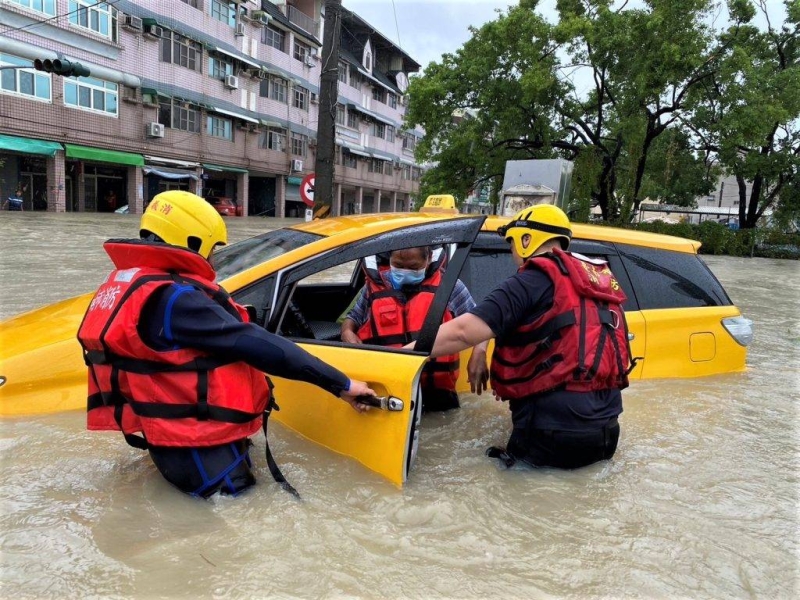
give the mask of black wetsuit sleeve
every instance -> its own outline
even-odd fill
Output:
[[[539,270],[527,269],[506,279],[470,312],[477,316],[487,324],[497,337],[501,338],[516,330],[518,326],[532,321],[542,314],[552,305],[554,287],[549,278]]]
[[[343,373],[310,354],[292,342],[269,332],[255,324],[240,322],[204,293],[192,287],[175,284],[168,287],[152,298],[139,329],[146,342],[156,349],[189,348],[200,350],[214,356],[242,361],[268,374],[314,384],[337,396],[349,388],[349,378]]]

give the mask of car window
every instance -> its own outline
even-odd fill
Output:
[[[617,244],[618,250],[639,302],[640,309],[652,309],[731,305],[732,303],[720,283],[699,256],[694,254]]]
[[[256,236],[216,250],[213,255],[214,264],[217,272],[218,279],[222,280],[266,261],[270,259],[321,239],[319,235],[288,229],[280,229]]]
[[[481,302],[497,286],[517,271],[507,241],[493,232],[481,232],[473,246],[460,278],[465,284],[476,302]],[[599,258],[607,261],[626,294],[627,298],[623,308],[627,311],[638,310],[639,306],[631,284],[613,245],[585,240],[573,239],[570,250],[592,258]]]

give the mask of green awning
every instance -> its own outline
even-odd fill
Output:
[[[53,157],[57,151],[64,150],[60,143],[21,137],[5,135],[0,135],[0,149],[17,152],[31,154],[43,155]]]
[[[126,165],[143,167],[145,163],[143,155],[119,151],[102,149],[70,144],[65,144],[67,158],[80,159],[92,161]]]
[[[299,177],[289,176],[287,178],[287,183],[290,185],[300,185],[302,182],[303,178]]]
[[[243,168],[228,166],[211,164],[203,163],[202,167],[206,170],[211,171],[224,172],[224,171],[236,173],[248,173],[248,170]]]

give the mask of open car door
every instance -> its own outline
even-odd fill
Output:
[[[306,350],[354,379],[366,381],[383,399],[384,407],[359,415],[345,402],[310,384],[274,377],[275,395],[281,410],[272,416],[305,437],[334,451],[352,458],[399,485],[405,481],[416,455],[421,404],[419,397],[419,379],[461,268],[485,217],[459,217],[407,227],[349,244],[278,273],[263,313],[268,329],[289,336]],[[417,350],[412,352],[378,346],[343,344],[338,337],[336,320],[360,290],[363,280],[357,267],[364,258],[400,249],[426,245],[446,247],[452,251],[450,261],[417,340]],[[318,273],[342,268],[349,274],[343,289],[350,289],[349,299],[325,283],[309,283],[319,281]],[[293,320],[307,321],[302,329],[308,334],[295,336],[287,323]],[[323,301],[322,290],[328,293],[329,301]],[[316,303],[309,303],[309,298],[317,298]]]

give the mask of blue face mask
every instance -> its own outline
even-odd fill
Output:
[[[411,286],[420,284],[424,280],[425,274],[425,269],[415,270],[392,267],[390,267],[392,284],[394,289],[400,289],[405,286]]]

